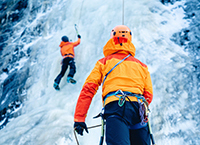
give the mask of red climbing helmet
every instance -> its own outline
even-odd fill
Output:
[[[114,27],[111,32],[111,38],[116,37],[122,37],[126,38],[130,41],[132,41],[132,35],[131,31],[127,26],[123,25],[119,25],[115,27]]]

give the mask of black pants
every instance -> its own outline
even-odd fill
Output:
[[[148,126],[144,127],[140,129],[134,130],[129,129],[129,125],[133,125],[139,123],[140,121],[139,110],[139,106],[137,102],[130,102],[126,101],[124,105],[121,107],[119,107],[118,102],[119,101],[115,101],[110,103],[105,106],[105,110],[106,126],[106,141],[107,145],[150,145],[150,136]],[[121,116],[119,117],[111,117],[114,115]],[[135,107],[133,107],[131,103],[133,103]]]
[[[64,75],[68,67],[68,64],[70,66],[70,70],[68,76],[68,77],[72,77],[73,79],[73,77],[76,72],[76,68],[74,60],[74,58],[68,57],[67,57],[63,59],[61,71],[54,81],[58,84],[60,83],[61,79]]]

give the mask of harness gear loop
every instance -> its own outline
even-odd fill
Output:
[[[139,111],[141,123],[141,125],[143,125],[148,122],[148,115],[146,115],[146,108],[144,102],[141,102],[138,98],[139,107]]]

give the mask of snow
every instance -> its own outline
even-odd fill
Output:
[[[2,73],[0,76],[0,80],[1,82],[6,79],[8,75],[6,73]]]

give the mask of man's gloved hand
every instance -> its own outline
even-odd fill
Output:
[[[81,35],[78,34],[77,37],[80,38],[81,38]]]
[[[75,122],[74,124],[74,128],[78,134],[83,135],[83,134],[84,128],[85,130],[88,134],[88,130],[86,125],[85,122]]]

